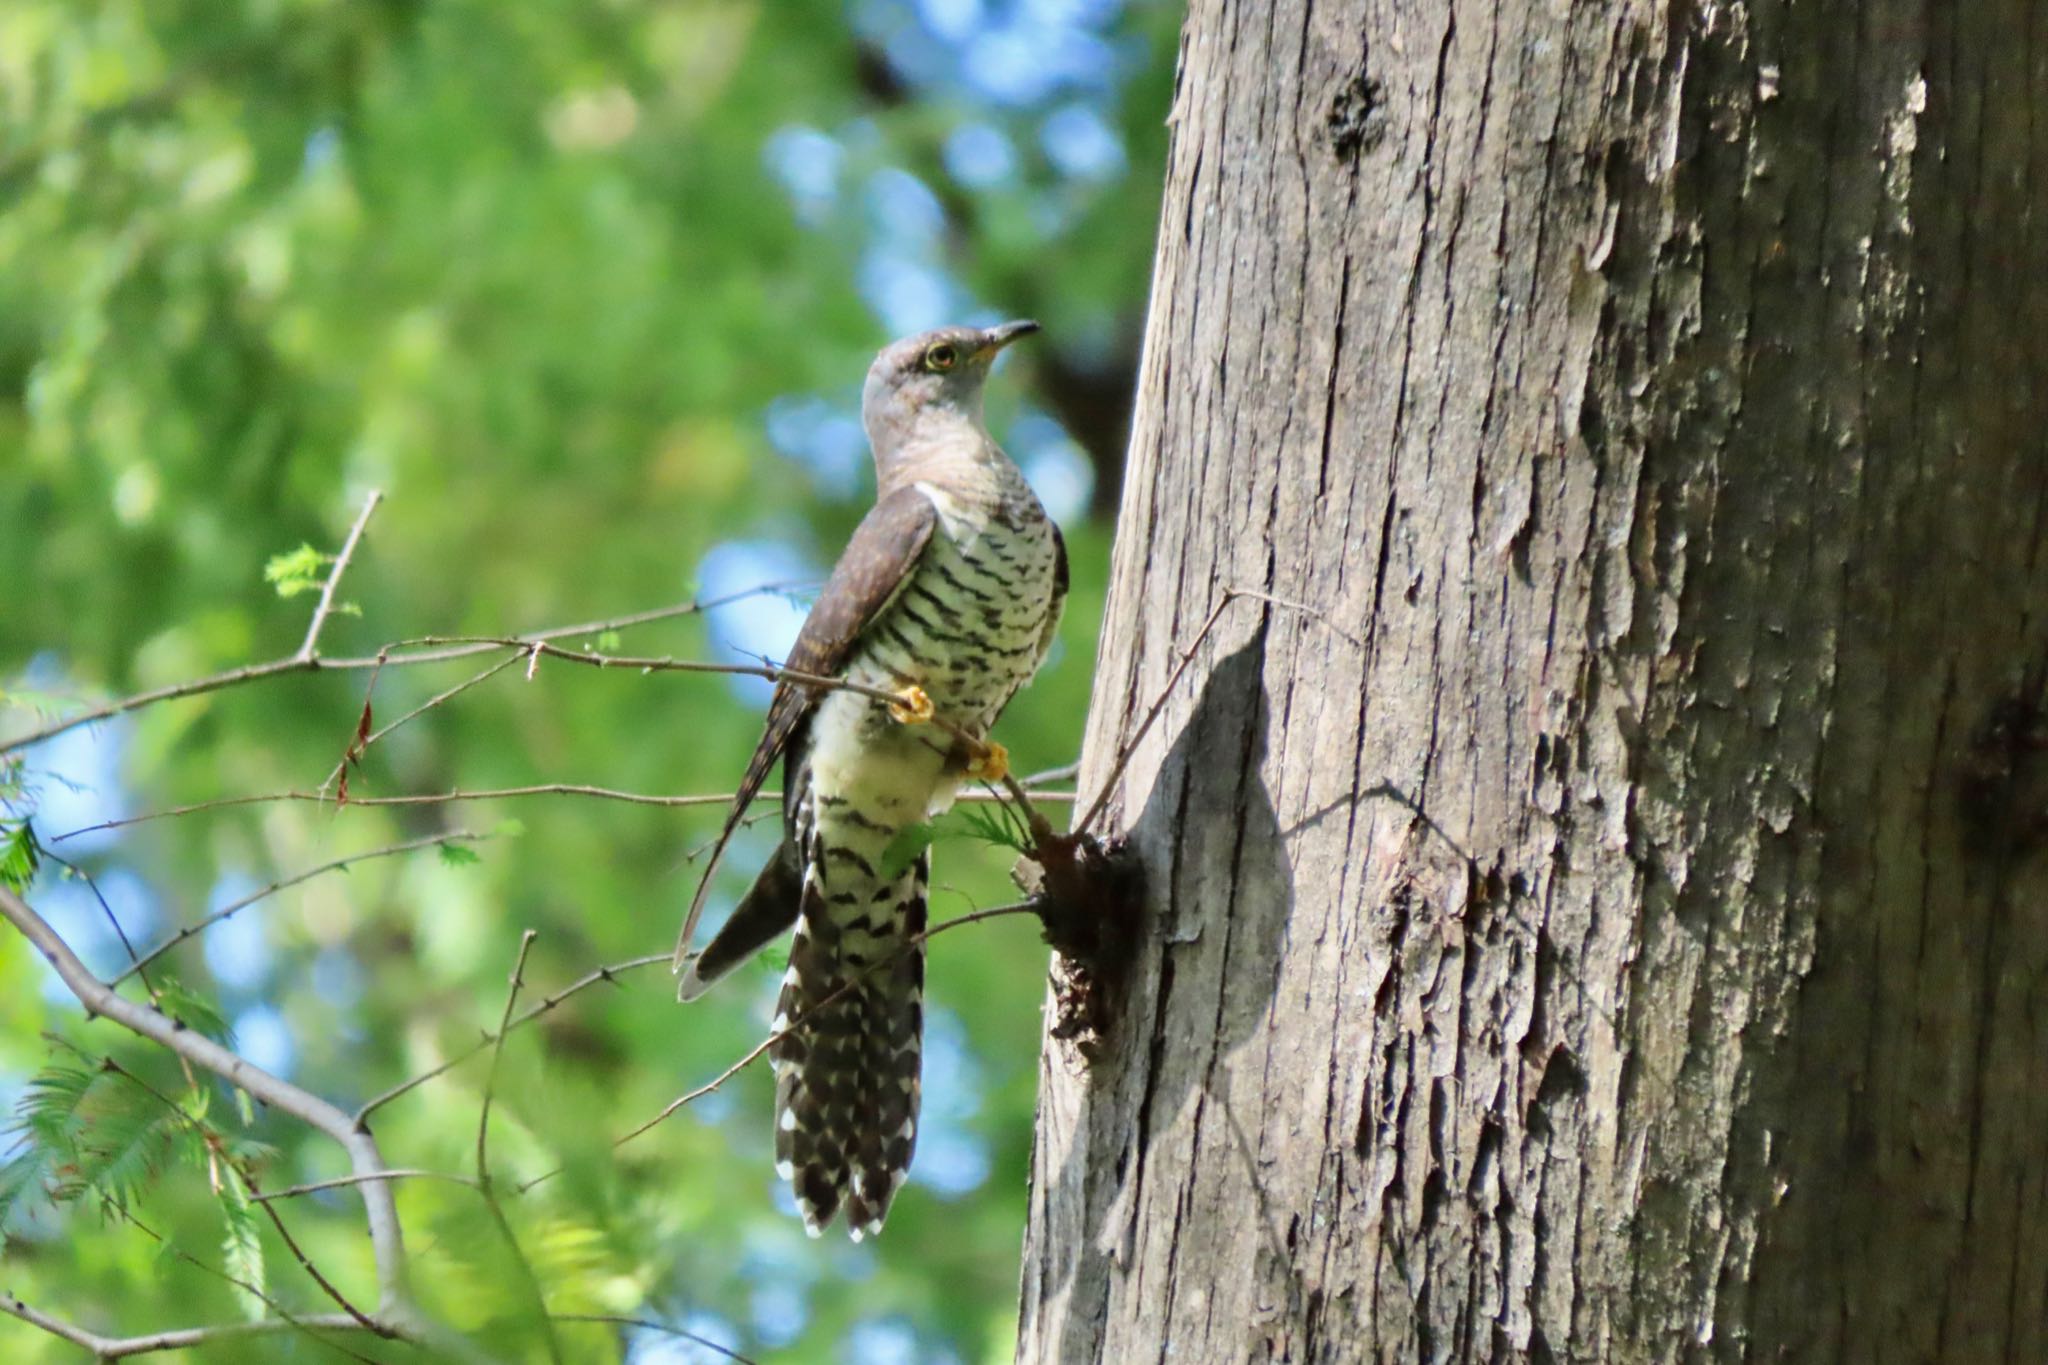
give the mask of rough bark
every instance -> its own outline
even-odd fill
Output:
[[[2048,640],[2048,80],[2048,9],[2026,0],[1705,3],[1197,0],[1186,30],[1153,303],[1083,782],[1092,791],[1225,588],[1258,589],[1315,610],[1244,599],[1227,608],[1121,781],[1109,827],[1129,831],[1149,873],[1147,934],[1126,1017],[1096,1066],[1048,1038],[1022,1292],[1021,1360],[2048,1360]]]

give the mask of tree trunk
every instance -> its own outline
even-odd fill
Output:
[[[1120,781],[1108,828],[1129,833],[1149,876],[1146,936],[1123,1017],[1096,1064],[1047,1039],[1024,1273],[1019,1360],[2048,1360],[2048,652],[2048,11],[2031,0],[1503,4],[1197,0],[1186,29],[1155,288],[1082,786],[1094,790],[1226,588],[1270,593],[1226,606]]]

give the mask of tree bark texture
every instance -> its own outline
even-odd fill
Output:
[[[1268,593],[1226,607],[1120,781],[1108,827],[1130,834],[1148,873],[1146,938],[1123,1017],[1096,1065],[1047,1039],[1023,1282],[1019,1360],[2048,1361],[2048,721],[2048,8],[2029,1],[1196,0],[1185,31],[1155,288],[1082,787],[1093,791],[1226,588]]]

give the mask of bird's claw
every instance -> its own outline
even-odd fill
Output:
[[[887,704],[890,715],[897,721],[904,724],[919,724],[931,722],[935,713],[934,705],[924,688],[911,682],[896,691],[895,698]]]
[[[1010,770],[1007,749],[998,742],[984,739],[970,755],[967,764],[967,775],[972,779],[992,784],[1001,783],[1008,775]]]

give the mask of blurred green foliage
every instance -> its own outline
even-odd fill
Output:
[[[845,425],[871,353],[922,309],[1040,316],[1049,334],[996,378],[991,418],[1026,464],[1066,480],[1118,455],[1113,432],[1059,430],[1042,375],[1128,371],[1147,285],[1177,7],[1103,0],[529,0],[14,0],[0,11],[0,741],[83,704],[294,651],[319,579],[371,487],[387,495],[344,582],[322,651],[360,656],[401,637],[542,628],[688,601],[708,564],[821,572],[867,505],[871,481]],[[214,1009],[242,1046],[347,1107],[470,1047],[497,1020],[521,930],[535,928],[528,1003],[602,964],[666,950],[693,882],[681,862],[719,815],[571,798],[399,807],[245,804],[59,841],[87,819],[320,784],[356,734],[367,673],[298,675],[153,707],[30,750],[0,788],[5,868],[103,974],[126,962],[108,915],[142,948],[260,886],[346,854],[458,828],[493,838],[369,861],[270,896],[164,959],[165,1006],[199,1027]],[[1026,919],[975,925],[933,943],[925,1128],[917,1173],[878,1242],[807,1241],[773,1181],[766,1070],[751,1071],[622,1150],[610,1143],[763,1037],[777,970],[767,961],[683,1009],[658,966],[582,992],[507,1042],[493,1114],[493,1163],[504,1180],[564,1170],[506,1207],[553,1310],[650,1317],[773,1359],[997,1360],[1010,1354],[1045,953]],[[15,1167],[4,1286],[41,1310],[114,1334],[238,1318],[248,1296],[205,1266],[250,1276],[294,1312],[330,1310],[221,1163],[236,1160],[268,1189],[342,1173],[341,1153],[81,1014],[19,937],[0,933],[0,1085],[50,1169]],[[705,676],[600,672],[546,660],[510,668],[393,733],[349,777],[356,797],[572,781],[670,795],[728,790],[756,738],[761,691]],[[541,1359],[513,1269],[472,1191],[420,1180],[399,1193],[423,1304],[507,1359]],[[1076,754],[1107,564],[1107,524],[1069,518],[1075,581],[1060,653],[999,729],[1023,772]],[[374,1127],[392,1164],[468,1171],[487,1056],[380,1109]],[[795,620],[775,600],[569,642],[633,654],[728,659]],[[359,1298],[372,1298],[360,1199],[340,1189],[282,1207],[307,1254]],[[1006,901],[1009,853],[965,837],[938,828],[936,917]],[[701,1358],[660,1334],[563,1324],[563,1349],[575,1360]],[[478,671],[483,658],[378,675],[380,725]],[[206,1360],[326,1358],[318,1343],[286,1337],[208,1347]],[[0,1357],[69,1361],[76,1349],[0,1316]],[[754,830],[720,874],[726,904],[768,846]],[[22,819],[106,897],[50,858],[33,868]]]

